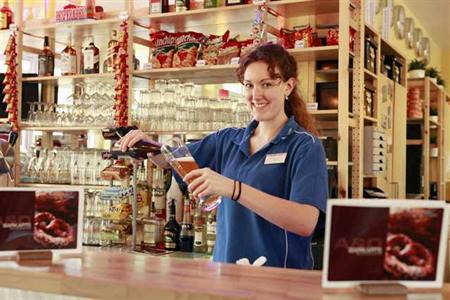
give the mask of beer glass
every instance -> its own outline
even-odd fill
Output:
[[[162,145],[161,150],[165,157],[167,161],[171,166],[182,178],[191,171],[199,168],[198,164],[197,164],[186,145],[182,141],[179,137],[174,137]],[[205,211],[210,211],[217,207],[222,201],[221,197],[217,195],[210,195],[206,197],[198,197],[198,199],[201,209]]]

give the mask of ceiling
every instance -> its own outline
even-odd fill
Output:
[[[421,24],[428,33],[430,37],[437,45],[443,49],[450,49],[450,0],[404,0],[403,2],[415,16],[417,21]]]

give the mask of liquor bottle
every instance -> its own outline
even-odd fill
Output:
[[[204,213],[201,209],[199,205],[198,205],[195,210],[194,219],[193,221],[194,225],[194,252],[203,253],[207,252],[206,235],[206,219]]]
[[[94,38],[91,36],[87,38],[88,42],[88,46],[84,48],[83,55],[83,74],[90,74],[99,73],[99,49],[95,46],[94,42]]]
[[[154,168],[153,171],[152,194],[152,199],[155,203],[156,215],[160,218],[166,220],[166,208],[164,178],[164,171],[160,168]]]
[[[44,47],[40,54],[38,56],[38,72],[39,76],[53,76],[54,72],[54,54],[50,48],[49,41],[49,37],[45,35],[44,40]]]
[[[72,43],[71,34],[69,34],[68,38],[67,45],[63,50],[61,53],[61,73],[63,76],[68,75],[76,75],[77,73],[77,59],[76,50],[72,47]]]
[[[140,66],[140,62],[135,55],[135,51],[133,49],[133,62],[134,70],[139,70]]]
[[[114,72],[114,66],[115,60],[117,56],[118,45],[119,43],[117,39],[117,31],[112,29],[111,34],[110,40],[108,43],[108,49],[107,47],[106,57],[103,64],[103,73],[110,73]]]
[[[5,29],[9,29],[10,24],[12,23],[13,13],[9,6],[8,0],[4,0],[3,3],[4,3],[2,8],[0,10],[0,28],[1,30]]]
[[[166,207],[168,207],[171,201],[174,201],[176,205],[176,219],[178,223],[182,222],[183,218],[183,195],[174,176],[171,176],[171,180],[169,189],[167,190],[166,197]],[[168,218],[168,214],[166,218],[167,220]]]
[[[190,207],[190,201],[189,197],[184,198],[184,203],[183,220],[181,225],[180,240],[180,246],[179,244],[180,251],[187,252],[192,252],[193,250],[194,236],[194,230],[193,225],[191,220]]]
[[[162,249],[164,248],[163,234],[164,226],[164,221],[156,216],[155,204],[156,203],[152,202],[151,207],[150,216],[142,219],[143,229],[143,236],[142,245],[145,249],[145,247]]]
[[[138,175],[137,190],[137,201],[138,213],[138,217],[142,217],[148,215],[149,209],[149,191],[146,179],[146,173],[144,163],[143,161],[142,164],[140,168],[139,169]]]
[[[165,226],[164,227],[164,245],[165,250],[178,250],[179,248],[180,226],[177,222],[175,218],[175,203],[173,200],[170,204],[170,214],[169,219]]]
[[[150,14],[161,13],[165,13],[169,11],[169,1],[167,0],[150,0],[150,4],[149,11]]]
[[[190,1],[188,0],[176,0],[176,12],[181,12],[186,11],[190,9]]]
[[[209,212],[207,220],[207,252],[208,254],[212,254],[215,245],[216,237],[216,210],[214,210]]]

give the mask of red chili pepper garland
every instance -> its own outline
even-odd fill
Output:
[[[120,26],[123,33],[119,41],[117,55],[114,65],[115,75],[115,102],[114,106],[115,112],[115,122],[116,126],[127,126],[128,122],[128,91],[129,87],[128,66],[128,26],[125,20]]]
[[[11,130],[16,132],[18,129],[18,107],[17,84],[17,64],[16,59],[17,55],[16,42],[16,33],[12,33],[10,36],[4,53],[6,57],[5,63],[7,67],[4,80],[3,82],[4,88],[2,92],[4,94],[4,98],[3,102],[7,104],[6,112],[8,113],[8,121],[11,125]]]

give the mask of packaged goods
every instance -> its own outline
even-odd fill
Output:
[[[159,31],[150,34],[150,42],[153,49],[152,56],[152,68],[156,69],[161,68],[169,68],[172,66],[172,62],[174,54],[176,43],[176,39],[178,35],[177,33],[170,33],[166,31]]]
[[[255,40],[251,39],[247,39],[249,40],[241,41],[240,42],[240,57],[242,57],[246,55],[252,51],[252,50],[256,48],[257,45],[255,45]]]
[[[218,64],[230,64],[232,58],[237,57],[239,57],[240,51],[240,44],[238,41],[234,40],[230,40],[224,44],[219,50],[219,53],[217,61]]]
[[[197,54],[204,37],[203,33],[191,32],[185,32],[181,33],[176,33],[176,45],[173,57],[172,66],[175,67],[190,67],[195,66],[197,59]]]
[[[202,53],[202,59],[205,60],[206,65],[216,65],[217,63],[218,58],[220,49],[228,40],[230,31],[228,29],[222,36],[212,35],[207,36],[204,41]]]

